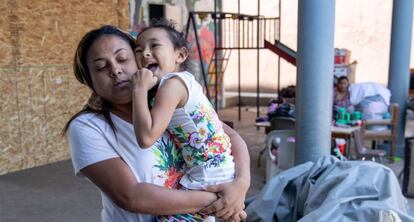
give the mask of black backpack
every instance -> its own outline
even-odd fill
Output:
[[[271,120],[271,118],[276,117],[293,117],[293,118],[295,117],[291,115],[291,106],[287,103],[283,103],[278,106],[275,111],[272,112],[267,114],[268,115],[268,119]]]

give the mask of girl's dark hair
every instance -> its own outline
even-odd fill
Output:
[[[87,86],[94,92],[92,80],[87,63],[88,52],[93,43],[98,39],[103,36],[108,35],[116,36],[124,40],[130,45],[132,50],[134,50],[136,45],[134,39],[127,33],[121,30],[114,26],[109,25],[105,25],[97,29],[90,31],[86,34],[84,36],[79,43],[75,53],[73,64],[73,68],[76,79],[81,83]],[[115,131],[115,127],[110,115],[109,108],[110,110],[110,103],[101,98],[102,100],[101,109],[97,109],[93,107],[88,104],[80,111],[73,116],[71,118],[66,124],[63,130],[63,134],[67,134],[66,133],[70,124],[75,118],[84,113],[94,113],[98,115],[103,115],[106,120],[112,129]]]
[[[175,49],[185,48],[189,51],[189,46],[188,42],[185,37],[185,33],[177,31],[175,28],[175,22],[171,20],[167,20],[162,18],[160,19],[152,19],[150,25],[142,30],[138,35],[137,38],[143,33],[148,30],[154,28],[160,28],[165,30],[168,34],[169,38],[173,44]],[[180,66],[181,70],[188,70],[190,67],[189,62],[190,64],[188,57],[187,58]]]

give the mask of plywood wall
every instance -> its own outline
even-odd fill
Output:
[[[127,30],[129,26],[129,15],[128,0],[96,0],[92,1],[76,0],[57,0],[53,1],[43,0],[5,0],[0,2],[0,9],[2,13],[0,23],[0,165],[0,174],[41,165],[69,158],[69,154],[66,139],[61,136],[61,130],[67,121],[85,102],[89,93],[87,89],[76,81],[71,68],[74,51],[81,37],[88,31],[104,24],[112,24]]]

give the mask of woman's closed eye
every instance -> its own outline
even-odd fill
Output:
[[[101,71],[105,69],[107,66],[108,65],[104,62],[98,62],[100,63],[96,63],[95,68],[97,71]]]
[[[104,66],[100,67],[97,67],[97,71],[104,71],[107,67],[108,66]]]
[[[117,61],[121,63],[124,62],[128,61],[128,56],[124,55],[120,56],[117,58]]]

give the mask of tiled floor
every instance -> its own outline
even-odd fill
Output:
[[[71,162],[68,160],[57,163],[0,176],[0,222],[31,221],[57,221],[61,222],[84,221],[100,221],[99,212],[101,206],[99,194],[97,190],[88,180],[84,179],[76,178],[73,173]],[[265,159],[262,157],[261,168],[257,166],[258,161],[257,158],[260,151],[264,147],[263,143],[265,136],[263,129],[257,130],[254,126],[254,122],[256,115],[254,108],[243,108],[242,115],[243,122],[237,121],[237,108],[232,108],[219,111],[222,120],[229,120],[234,122],[234,127],[241,135],[245,140],[248,145],[251,158],[251,163],[252,183],[248,195],[252,195],[258,193],[263,186],[265,181]],[[391,168],[398,172],[402,169],[402,162],[391,165]],[[410,205],[414,208],[414,201],[410,199]]]

